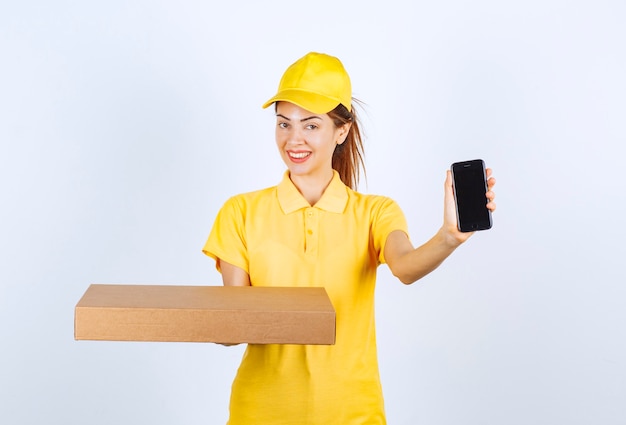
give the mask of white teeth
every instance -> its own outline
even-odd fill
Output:
[[[289,152],[289,156],[296,159],[301,159],[306,157],[311,154],[308,152],[303,152],[297,153]]]

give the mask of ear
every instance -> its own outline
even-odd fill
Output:
[[[343,144],[346,139],[352,124],[351,122],[345,124],[338,128],[337,141],[337,145]]]

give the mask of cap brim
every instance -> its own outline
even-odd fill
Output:
[[[262,108],[266,108],[272,104],[279,101],[284,101],[292,103],[310,112],[317,114],[324,114],[329,112],[336,108],[341,103],[338,99],[334,99],[306,91],[300,90],[289,89],[280,91],[273,97],[263,104]]]

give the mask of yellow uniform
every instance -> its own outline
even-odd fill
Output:
[[[336,311],[336,344],[331,346],[313,345],[248,345],[232,387],[229,425],[261,425],[288,424],[343,425],[386,424],[377,360],[374,315],[374,296],[377,265],[384,263],[384,244],[389,233],[395,230],[407,231],[404,215],[396,203],[387,197],[359,194],[345,186],[335,171],[333,179],[316,205],[311,207],[290,180],[287,171],[281,183],[275,187],[236,196],[228,200],[220,211],[203,251],[211,257],[220,259],[246,270],[253,286],[321,286],[326,289]]]

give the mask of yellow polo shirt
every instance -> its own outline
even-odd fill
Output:
[[[317,345],[248,345],[232,387],[229,425],[271,425],[278,424],[319,425],[360,425],[386,424],[377,359],[374,314],[374,296],[377,265],[385,262],[383,254],[387,236],[394,230],[407,231],[406,221],[398,205],[389,198],[357,193],[342,183],[337,172],[317,204],[311,207],[290,180],[287,171],[278,186],[232,197],[224,204],[217,217],[203,252],[213,258],[219,258],[247,271],[253,286],[320,286],[326,289],[336,311],[336,344],[331,346]]]

